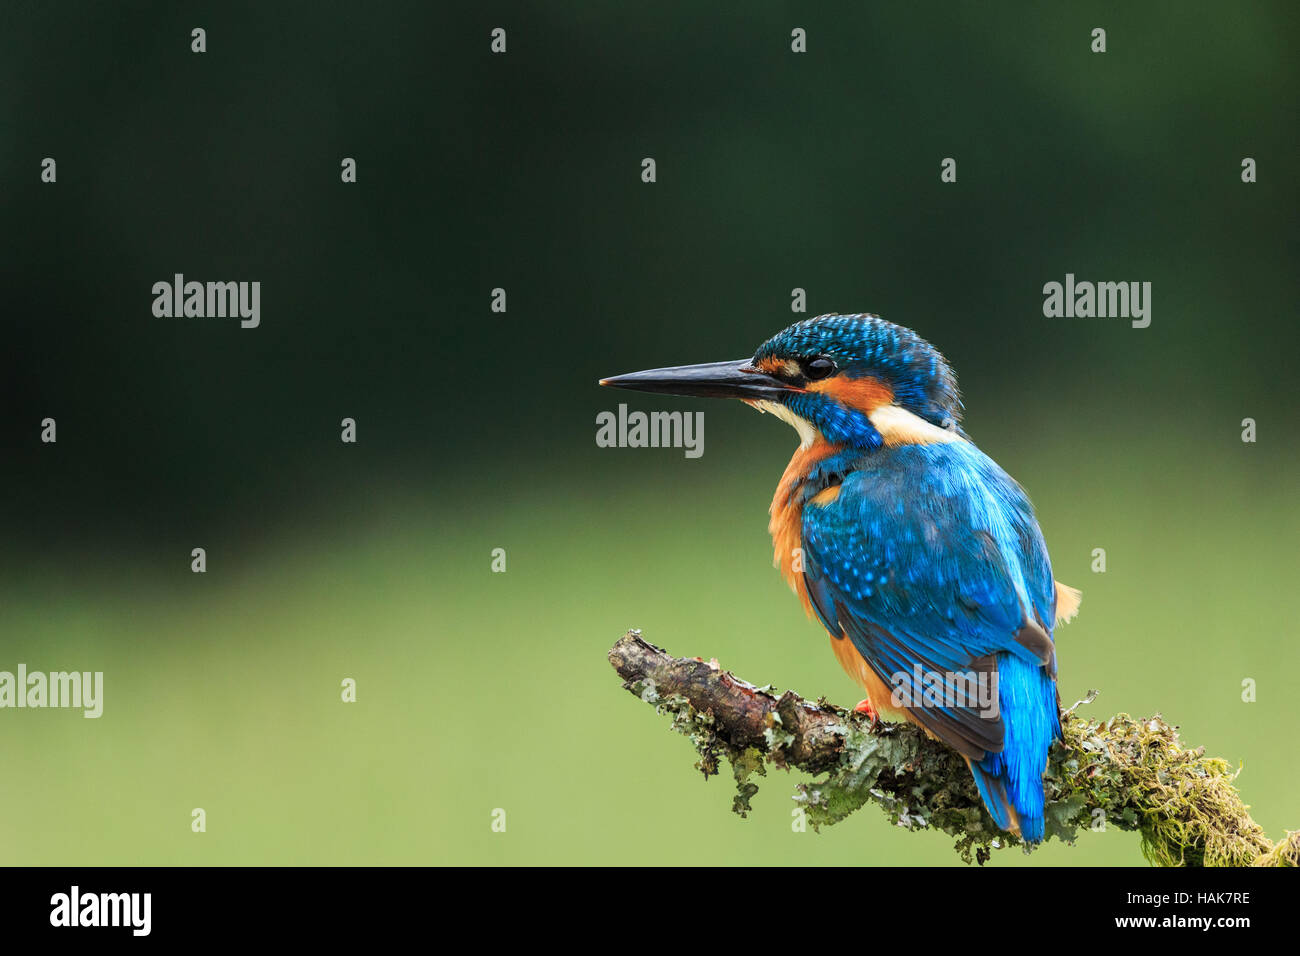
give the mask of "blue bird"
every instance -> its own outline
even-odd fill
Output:
[[[796,323],[764,342],[751,359],[643,371],[601,380],[601,385],[674,395],[737,398],[794,426],[801,442],[778,484],[769,512],[775,563],[811,615],[826,628],[839,663],[867,692],[857,709],[871,716],[909,720],[959,753],[969,766],[983,803],[997,826],[1033,844],[1044,839],[1044,775],[1049,747],[1061,735],[1053,627],[1077,614],[1080,592],[1054,581],[1045,542],[1025,490],[972,442],[961,426],[962,406],[954,373],[939,351],[912,331],[869,314],[826,315]]]

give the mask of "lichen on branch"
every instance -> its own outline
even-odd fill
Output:
[[[744,817],[768,765],[802,771],[817,779],[797,785],[794,799],[815,829],[838,822],[870,801],[881,806],[892,823],[911,830],[936,829],[956,838],[955,849],[966,862],[986,862],[994,849],[1022,844],[1018,838],[999,830],[984,809],[966,765],[956,753],[910,724],[877,723],[820,699],[813,703],[790,691],[780,694],[748,683],[700,658],[675,658],[641,638],[639,631],[631,630],[614,645],[608,656],[626,689],[671,718],[673,728],[689,738],[701,756],[696,765],[707,777],[720,772],[720,757],[728,761],[738,789],[732,808]],[[1236,773],[1225,761],[1182,746],[1176,729],[1158,716],[1139,720],[1122,713],[1101,722],[1082,718],[1072,708],[1063,715],[1063,741],[1052,748],[1045,777],[1047,838],[1073,843],[1081,830],[1111,827],[1139,832],[1147,859],[1163,866],[1300,865],[1300,831],[1289,832],[1275,847],[1251,817],[1234,785]]]

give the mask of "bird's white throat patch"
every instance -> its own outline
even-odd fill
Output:
[[[919,445],[956,442],[964,440],[957,432],[938,427],[897,405],[889,404],[875,409],[867,415],[872,424],[881,435],[886,446]],[[797,415],[784,405],[768,400],[754,400],[746,402],[760,411],[772,414],[793,427],[799,435],[801,448],[809,448],[820,436],[820,432],[813,423]]]
[[[801,448],[808,448],[820,435],[819,430],[809,421],[797,415],[785,406],[779,403],[767,400],[755,400],[746,402],[761,412],[770,413],[793,427],[799,435]]]

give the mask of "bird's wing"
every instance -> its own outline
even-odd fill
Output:
[[[1010,653],[1055,672],[1055,657],[1050,632],[1056,595],[1044,543],[1026,496],[1015,482],[971,444],[963,443],[905,447],[877,452],[866,466],[844,478],[839,494],[824,505],[809,503],[802,511],[803,576],[812,606],[832,636],[848,638],[887,687],[899,685],[896,675],[940,675],[949,687],[955,674],[986,679],[997,671],[997,654]],[[920,701],[922,687],[913,688],[913,705],[903,707],[915,721],[967,757],[977,760],[1002,749],[1004,730],[1000,712],[984,706],[956,680],[952,695],[942,701]]]

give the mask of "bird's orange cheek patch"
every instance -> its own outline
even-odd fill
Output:
[[[838,403],[867,414],[884,405],[891,403],[893,399],[893,392],[890,387],[878,379],[870,377],[850,378],[843,375],[839,375],[811,383],[806,386],[808,391],[823,393]]]

